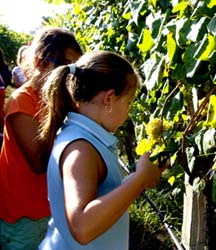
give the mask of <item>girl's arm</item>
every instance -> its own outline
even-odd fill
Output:
[[[30,168],[34,173],[39,174],[46,172],[48,157],[42,161],[41,160],[41,152],[45,152],[45,145],[37,138],[38,134],[38,130],[39,124],[37,120],[33,117],[29,115],[21,113],[15,113],[8,116],[7,120],[10,124],[12,130],[14,134],[15,139],[19,147],[26,159],[28,163]]]
[[[137,165],[137,169],[135,173],[118,187],[105,195],[98,198],[96,196],[99,183],[104,180],[106,173],[106,168],[104,163],[99,154],[91,144],[83,140],[79,140],[70,144],[63,153],[60,165],[62,172],[64,188],[66,215],[70,231],[76,240],[82,244],[87,244],[107,230],[120,218],[130,205],[140,194],[143,190],[149,187],[154,187],[159,181],[161,173],[160,169],[149,161],[147,154],[143,155]]]

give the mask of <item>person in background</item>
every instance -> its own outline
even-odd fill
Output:
[[[25,58],[25,50],[29,47],[26,45],[24,45],[20,47],[17,54],[17,64],[12,70],[12,80],[15,88],[17,88],[21,86],[25,81],[25,77],[22,71],[22,62]]]
[[[41,89],[47,77],[52,70],[58,66],[74,62],[82,55],[82,50],[72,33],[66,30],[58,28],[45,28],[38,32],[35,36],[31,44],[26,50],[25,59],[23,63],[23,72],[26,78],[26,82],[12,93],[6,105],[5,122],[2,148],[0,158],[0,242],[2,249],[13,250],[36,250],[47,229],[47,223],[50,216],[50,209],[47,197],[47,184],[46,177],[47,163],[49,156],[49,151],[46,144],[38,137],[40,120],[46,112],[43,107],[45,107],[41,100]]]
[[[10,85],[11,85],[12,74],[10,69],[6,61],[5,60],[3,51],[0,47],[0,73],[4,81],[5,87],[5,88]]]
[[[39,250],[128,250],[129,232],[129,220],[128,207],[145,189],[155,187],[159,181],[162,170],[149,160],[149,153],[145,153],[138,161],[135,173],[123,181],[124,175],[117,153],[117,140],[112,133],[127,120],[130,107],[134,99],[136,90],[139,85],[139,76],[128,61],[116,53],[105,51],[95,51],[84,54],[75,64],[60,66],[53,71],[44,85],[42,91],[42,97],[47,106],[48,113],[41,122],[40,136],[49,149],[53,146],[48,165],[48,195],[52,214],[46,236],[39,246]]]
[[[3,138],[3,134],[4,120],[4,110],[5,94],[5,86],[4,81],[1,75],[0,73],[0,150],[1,148]]]
[[[4,58],[3,50],[0,47],[0,150],[1,148],[3,138],[3,134],[4,118],[4,113],[5,95],[5,90],[8,85],[11,85],[11,76],[12,78],[11,72]]]

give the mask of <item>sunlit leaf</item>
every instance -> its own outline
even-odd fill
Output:
[[[145,152],[149,152],[151,150],[152,146],[152,142],[145,138],[143,139],[142,139],[138,145],[137,144],[136,151],[137,155],[143,155]]]
[[[126,12],[128,13],[125,13],[121,16],[125,19],[128,20],[130,20],[131,16],[131,12]]]
[[[145,54],[148,51],[154,46],[154,41],[151,35],[151,34],[150,30],[145,28],[143,31],[143,37],[141,43],[140,42],[137,46],[140,50],[141,51]]]
[[[216,161],[215,161],[212,167],[213,170],[216,171]]]
[[[78,15],[81,11],[80,5],[76,4],[74,6],[74,11],[75,15]]]
[[[176,179],[175,176],[171,176],[168,180],[168,182],[172,187],[174,184]]]
[[[176,49],[176,43],[174,38],[173,37],[173,33],[169,33],[167,36],[167,44],[168,56],[170,63],[171,63],[175,53]]]
[[[209,34],[205,36],[204,37],[194,56],[194,57],[199,59],[200,60],[206,61],[210,60],[209,57],[210,55],[216,47],[216,37],[213,36]]]
[[[207,122],[212,128],[216,128],[216,95],[212,95],[210,98],[209,103],[209,105],[207,117]]]
[[[178,174],[176,177],[177,179],[182,177],[184,174],[182,173]]]
[[[210,8],[211,8],[215,6],[216,6],[216,1],[214,0],[209,0],[208,4],[206,5]]]
[[[155,8],[158,0],[151,0],[152,3]]]
[[[173,13],[179,12],[179,16],[182,17],[186,8],[188,7],[189,3],[187,0],[186,1],[182,1],[175,5],[172,10]]]

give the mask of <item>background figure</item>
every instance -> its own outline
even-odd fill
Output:
[[[12,75],[11,70],[10,70],[8,65],[4,59],[4,55],[2,50],[0,47],[0,73],[4,81],[5,87],[5,88],[9,85],[11,85],[11,81]]]
[[[46,175],[47,163],[49,156],[49,151],[46,144],[38,137],[38,131],[41,118],[46,112],[44,105],[41,100],[41,89],[49,73],[57,66],[70,63],[76,61],[82,53],[81,49],[73,34],[66,30],[58,28],[47,28],[38,32],[35,36],[31,44],[25,51],[25,60],[22,62],[23,72],[26,78],[26,83],[14,91],[11,95],[6,105],[4,134],[0,160],[0,238],[2,249],[13,250],[18,249],[22,250],[27,249],[36,250],[47,229],[47,224],[50,214],[50,209],[47,197],[47,188]]]
[[[27,45],[24,45],[20,47],[17,54],[17,64],[12,70],[12,80],[15,88],[17,88],[21,86],[25,81],[25,77],[22,71],[22,62],[25,58],[25,52],[28,47]]]
[[[3,136],[4,116],[4,110],[5,94],[5,90],[7,86],[11,84],[11,71],[10,71],[8,66],[4,59],[4,57],[2,49],[0,47],[0,149],[1,151],[1,147]]]
[[[124,174],[117,155],[117,141],[113,134],[116,129],[124,123],[128,116],[130,106],[134,99],[136,90],[139,84],[139,77],[129,62],[122,57],[115,53],[106,51],[97,51],[84,54],[75,64],[59,67],[53,71],[42,90],[44,101],[48,106],[48,113],[41,123],[41,135],[49,149],[55,140],[48,166],[48,194],[52,215],[46,237],[39,246],[39,250],[84,250],[128,250],[129,232],[129,219],[128,208],[133,201],[147,188],[155,187],[160,180],[161,170],[149,160],[149,154],[145,154],[141,157],[136,165],[136,170],[130,177],[123,181]],[[58,130],[57,138],[54,136]]]
[[[5,85],[2,77],[0,73],[0,150],[1,148],[3,138],[3,134],[4,118],[4,109],[5,93]]]

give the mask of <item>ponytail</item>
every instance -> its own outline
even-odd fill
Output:
[[[62,125],[66,115],[71,108],[72,110],[72,99],[70,94],[67,88],[66,82],[68,76],[70,72],[70,68],[65,65],[54,69],[47,80],[42,89],[42,102],[45,103],[45,114],[42,118],[40,128],[40,135],[41,139],[45,142],[48,148],[48,152],[50,152],[52,148],[56,134],[58,130]]]

